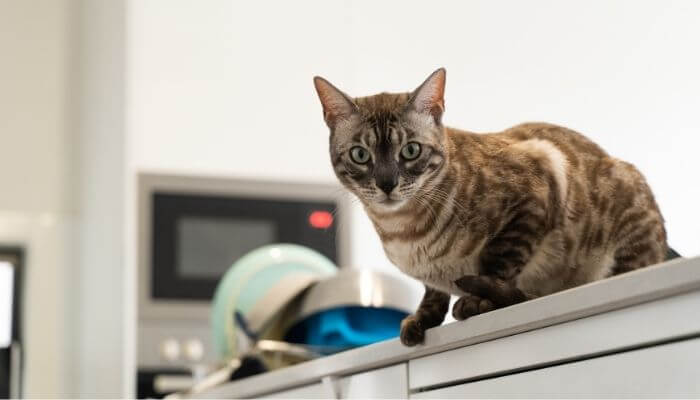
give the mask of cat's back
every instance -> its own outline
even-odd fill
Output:
[[[592,158],[597,159],[609,157],[608,153],[603,150],[600,146],[585,136],[571,129],[561,126],[553,124],[540,122],[530,122],[517,125],[495,135],[500,136],[514,142],[532,140],[545,140],[551,142],[561,151],[566,155],[570,163],[575,164],[579,158]]]
[[[456,146],[455,152],[459,153],[466,147],[477,147],[483,155],[499,153],[512,147],[517,151],[523,148],[521,142],[538,143],[545,142],[552,145],[565,156],[567,162],[572,169],[586,169],[592,163],[596,163],[603,159],[611,158],[600,146],[585,136],[571,129],[550,123],[538,122],[527,122],[509,128],[499,132],[483,133],[475,133],[452,128],[446,128],[447,135]]]
[[[546,123],[525,123],[491,135],[505,145],[505,151],[525,157],[531,157],[539,150],[547,155],[551,170],[561,169],[562,174],[556,179],[561,195],[563,217],[559,226],[564,239],[567,261],[563,264],[572,267],[567,280],[566,287],[574,286],[621,272],[660,262],[666,250],[666,237],[662,217],[653,195],[642,173],[632,164],[611,156],[598,145],[580,133],[564,127]],[[634,262],[630,264],[630,251],[635,252]],[[531,272],[538,277],[540,272]]]

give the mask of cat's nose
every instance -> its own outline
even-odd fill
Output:
[[[378,179],[376,182],[377,187],[381,189],[388,196],[390,195],[393,190],[397,185],[398,181],[397,177],[388,177],[384,179]]]

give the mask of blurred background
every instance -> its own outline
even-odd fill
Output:
[[[247,197],[270,194],[270,182],[286,183],[274,195],[286,201],[310,201],[297,190],[311,184],[326,188],[336,183],[327,153],[328,135],[311,77],[321,75],[352,96],[412,90],[441,65],[448,69],[445,124],[478,132],[497,131],[523,121],[545,121],[565,125],[592,138],[614,155],[638,165],[650,183],[666,218],[670,244],[682,255],[700,254],[700,187],[694,183],[700,171],[698,113],[700,109],[700,3],[693,1],[368,1],[80,0],[0,0],[0,261],[12,262],[24,285],[14,291],[24,356],[23,395],[27,397],[135,397],[143,338],[139,280],[150,261],[143,254],[153,250],[154,231],[142,214],[145,191],[172,184],[185,194],[193,187],[244,184]],[[384,254],[369,221],[356,204],[348,206],[343,217],[347,222],[324,254],[343,267],[362,267],[399,276]],[[222,181],[192,180],[158,180],[164,176],[205,176]],[[335,206],[318,208],[323,222]],[[400,277],[418,294],[421,285]]]

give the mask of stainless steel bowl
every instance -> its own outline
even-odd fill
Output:
[[[338,307],[353,306],[389,308],[410,313],[414,312],[420,300],[421,293],[411,283],[404,279],[374,270],[346,268],[334,276],[320,281],[311,287],[301,300],[297,313],[294,319],[294,323],[321,311]]]

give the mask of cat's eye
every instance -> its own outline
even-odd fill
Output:
[[[370,160],[370,156],[369,151],[364,148],[359,146],[355,146],[350,150],[350,154],[351,158],[355,163],[360,164],[366,164]]]
[[[406,160],[411,160],[415,159],[420,155],[421,151],[421,144],[414,142],[410,142],[403,147],[401,151],[401,156]]]

